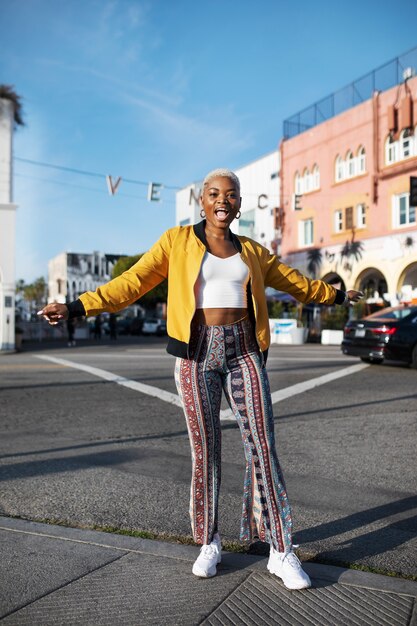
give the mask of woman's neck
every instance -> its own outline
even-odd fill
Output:
[[[205,230],[206,237],[211,237],[215,239],[226,241],[231,241],[230,232],[228,228],[227,231],[223,231],[223,229],[219,229],[218,233],[214,232],[206,225]]]

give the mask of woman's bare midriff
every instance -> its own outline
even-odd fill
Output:
[[[234,323],[244,318],[248,313],[247,308],[207,308],[205,309],[197,309],[193,318],[193,324],[200,324],[210,326],[225,325]]]

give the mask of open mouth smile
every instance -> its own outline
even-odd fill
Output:
[[[226,219],[229,214],[229,210],[224,207],[217,207],[214,212],[217,218],[222,221]]]

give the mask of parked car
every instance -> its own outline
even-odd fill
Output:
[[[352,320],[347,323],[344,329],[344,336],[341,347],[344,354],[360,357],[364,362],[379,363],[386,359],[400,361],[410,364],[412,368],[417,368],[417,306],[405,305],[386,308],[358,320]]]
[[[129,335],[130,333],[131,322],[131,318],[118,318],[116,324],[116,331],[118,335]]]
[[[142,329],[142,334],[146,335],[147,334],[152,334],[160,336],[165,335],[167,331],[166,322],[165,320],[156,318],[145,318]]]

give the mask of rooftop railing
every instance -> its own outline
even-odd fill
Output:
[[[286,140],[293,137],[371,98],[375,91],[385,91],[399,84],[405,80],[404,73],[414,75],[417,68],[417,45],[416,47],[390,61],[365,75],[346,86],[283,121],[283,135]]]

